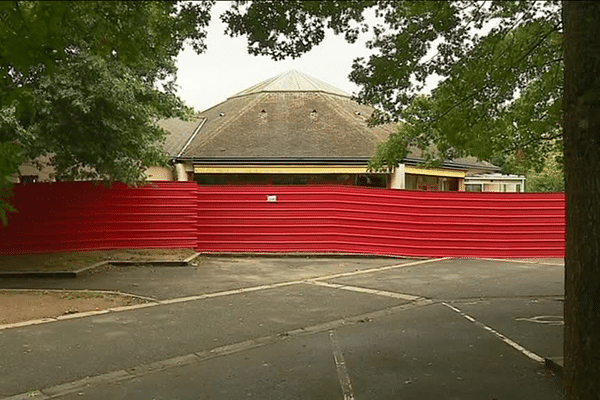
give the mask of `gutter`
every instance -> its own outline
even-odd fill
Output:
[[[245,166],[249,165],[260,166],[304,165],[319,166],[333,165],[340,166],[363,166],[368,164],[370,157],[216,157],[178,156],[173,158],[175,162],[191,162],[195,165],[199,165],[208,166],[212,165],[229,166]],[[442,168],[456,170],[470,170],[475,169],[485,171],[498,171],[501,169],[495,166],[475,165],[446,161],[439,166]],[[417,166],[423,163],[422,159],[406,157],[401,162],[408,166]]]
[[[174,157],[175,162],[183,162],[190,161],[197,165],[238,165],[242,166],[249,165],[348,165],[363,166],[368,163],[370,157],[280,157]]]

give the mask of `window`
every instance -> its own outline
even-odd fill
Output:
[[[405,177],[405,188],[409,190],[413,190],[417,189],[417,179],[416,175],[408,174],[406,174]]]
[[[39,176],[37,175],[22,175],[20,178],[20,182],[23,183],[37,183],[39,179]]]
[[[356,176],[355,183],[356,186],[376,187],[387,188],[387,175],[367,174],[361,174]]]
[[[308,181],[308,176],[299,174],[298,175],[294,174],[288,175],[276,175],[272,180],[272,185],[306,185]]]
[[[458,191],[459,189],[459,182],[458,178],[443,178],[441,179],[442,185],[442,190],[445,191]]]
[[[224,185],[228,182],[225,176],[216,174],[207,174],[205,175],[195,175],[194,180],[200,185]]]
[[[309,184],[316,185],[352,185],[354,182],[354,175],[348,174],[317,174],[310,176]]]
[[[481,192],[483,191],[482,186],[482,184],[465,184],[465,191],[470,192]]]

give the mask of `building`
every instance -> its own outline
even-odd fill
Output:
[[[326,83],[297,71],[290,71],[262,82],[230,97],[225,101],[199,114],[195,121],[166,120],[159,123],[170,132],[166,146],[172,157],[177,180],[194,180],[202,185],[270,184],[275,185],[348,185],[429,190],[464,190],[464,180],[467,175],[496,172],[498,168],[491,164],[470,159],[457,160],[444,162],[439,169],[430,169],[419,167],[422,161],[415,150],[393,171],[374,173],[368,171],[367,165],[378,144],[384,141],[396,128],[391,124],[368,127],[367,120],[375,109],[352,100],[349,94]],[[169,174],[165,172],[161,174],[166,180]]]
[[[383,142],[396,128],[395,123],[369,127],[367,121],[375,109],[353,100],[350,94],[298,71],[290,71],[259,83],[230,97],[225,101],[200,113],[191,121],[169,119],[158,122],[168,133],[164,146],[172,161],[172,167],[151,167],[145,172],[149,181],[195,181],[201,185],[347,185],[418,190],[449,191],[524,191],[524,178],[498,175],[499,168],[489,163],[470,158],[444,161],[439,168],[423,168],[420,153],[416,148],[392,171],[372,172],[368,171],[368,163],[378,144]],[[35,163],[27,163],[20,167],[21,181],[30,182],[54,180],[51,166],[37,171]],[[497,186],[502,176],[502,184]]]
[[[468,176],[465,179],[465,190],[473,192],[525,192],[525,177],[521,175],[503,175],[499,173],[493,174],[484,174]]]

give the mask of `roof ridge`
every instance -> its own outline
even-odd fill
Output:
[[[393,130],[386,126],[368,128],[365,119],[374,110],[369,106],[360,104],[350,98],[319,92],[297,92],[291,93],[277,92],[263,93],[228,100],[204,115],[208,120],[181,156],[191,156],[216,157],[231,156],[278,157],[282,156],[295,157],[367,157],[372,155],[375,145],[385,139]],[[220,118],[219,113],[227,114]]]
[[[178,151],[177,156],[178,158],[183,153],[192,142],[201,129],[204,124],[207,120],[207,118],[205,117],[200,117],[199,120],[198,124],[194,130],[181,149]]]
[[[229,97],[229,99],[258,93],[271,92],[322,92],[343,97],[352,98],[350,94],[328,83],[304,73],[296,70],[290,70],[290,71],[282,73],[258,83]]]
[[[208,135],[202,135],[201,127],[196,136],[198,137],[198,142],[194,143],[194,147],[202,146],[206,144],[217,136],[223,129],[239,119],[245,112],[253,107],[257,103],[262,99],[261,93],[257,93],[258,95],[254,100],[250,102],[230,118],[222,124],[216,129]]]

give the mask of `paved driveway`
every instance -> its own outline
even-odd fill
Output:
[[[0,398],[121,399],[438,399],[563,399],[559,380],[541,362],[544,357],[561,357],[562,341],[563,264],[555,260],[506,261],[461,259],[414,260],[385,258],[241,257],[236,258],[208,257],[195,267],[132,267],[116,268],[80,279],[60,280],[38,279],[0,279],[0,287],[77,288],[118,290],[156,299],[151,303],[96,315],[80,316],[53,322],[0,330]]]

